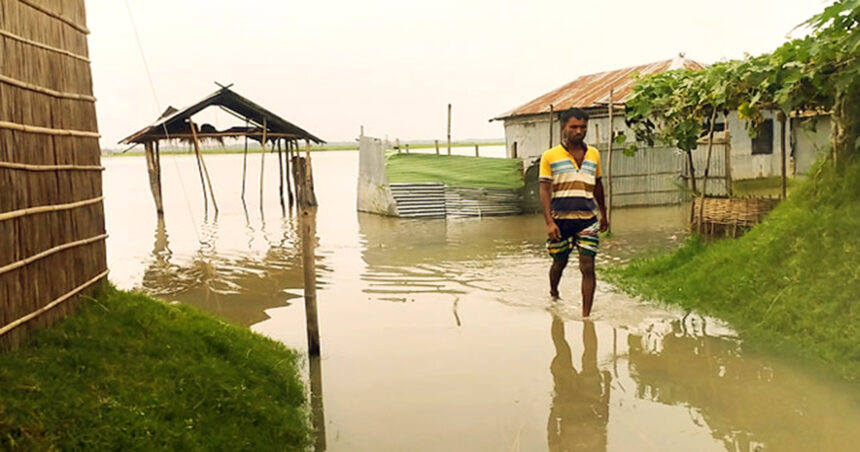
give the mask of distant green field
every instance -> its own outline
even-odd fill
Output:
[[[448,155],[422,154],[408,154],[402,153],[388,155],[386,162],[386,172],[390,182],[399,183],[438,182],[451,186],[477,188],[504,188],[517,189],[523,187],[523,176],[519,160],[510,159]]]

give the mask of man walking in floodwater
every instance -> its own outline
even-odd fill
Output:
[[[588,114],[581,109],[572,108],[560,114],[562,144],[545,151],[540,160],[540,200],[548,237],[547,248],[553,259],[549,273],[550,285],[550,295],[555,299],[559,298],[558,285],[572,249],[578,249],[579,265],[582,276],[581,290],[582,296],[582,317],[589,317],[592,308],[595,286],[594,260],[597,252],[599,240],[598,233],[608,229],[601,176],[600,156],[597,149],[587,145],[584,141],[587,129]],[[600,214],[599,219],[595,213],[595,207],[599,207]]]

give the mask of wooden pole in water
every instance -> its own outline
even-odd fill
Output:
[[[315,446],[314,450],[317,452],[325,451],[327,447],[326,442],[325,423],[321,359],[319,356],[311,356],[309,360],[311,399],[311,406],[314,430],[316,431]]]
[[[705,200],[707,193],[707,188],[709,176],[709,170],[713,145],[713,138],[715,127],[715,122],[717,114],[717,108],[714,106],[711,118],[708,143],[708,148],[706,160],[706,165],[704,173],[703,186],[702,194],[700,198],[698,221],[698,232],[701,234],[703,230],[703,216]]]
[[[312,166],[310,151],[311,147],[310,141],[306,139],[305,142],[306,148],[305,171],[306,200],[308,206],[316,206],[317,204],[313,185]]]
[[[479,146],[477,143],[475,146],[475,156],[478,157],[479,157]]]
[[[293,191],[290,186],[291,182],[290,173],[291,146],[291,140],[283,139],[284,143],[285,153],[285,180],[288,196],[288,205],[291,209],[294,203],[294,198]]]
[[[614,126],[613,122],[614,118],[614,90],[611,88],[609,95],[608,117],[609,125],[609,136],[607,150],[608,155],[607,162],[607,204],[606,208],[607,220],[610,229],[606,232],[611,232],[611,218],[613,195],[612,163],[613,159]]]
[[[277,152],[279,167],[279,196],[280,204],[282,208],[282,213],[286,214],[285,210],[284,191],[284,176],[283,159],[281,145],[281,140],[276,138]]]
[[[241,198],[244,202],[246,183],[247,164],[248,146],[248,130],[249,122],[246,118],[246,130],[244,143],[243,164],[242,181]]]
[[[451,122],[452,110],[452,106],[449,102],[448,106],[447,125],[447,155],[451,155]]]
[[[215,207],[215,213],[218,214],[218,204],[215,200],[215,190],[212,189],[212,179],[209,178],[209,171],[206,167],[206,161],[203,160],[203,154],[200,150],[200,142],[197,138],[197,127],[189,117],[188,123],[191,127],[191,136],[194,141],[194,151],[197,155],[199,165],[203,167],[203,173],[206,177],[206,184],[209,188],[209,194],[212,198],[212,206]]]
[[[150,186],[154,201],[156,206],[157,216],[162,218],[163,214],[163,203],[161,194],[160,175],[160,168],[157,162],[157,155],[152,141],[144,143],[146,161],[149,178]]]
[[[315,210],[307,207],[303,207],[301,217],[302,256],[303,262],[304,284],[304,295],[306,314],[306,325],[309,356],[320,356],[320,346],[318,320],[316,300],[315,248],[314,236],[315,222]]]
[[[268,119],[264,118],[263,123],[262,138],[261,143],[262,147],[261,158],[260,183],[260,193],[259,200],[261,212],[263,209],[263,205],[264,197],[263,199],[264,179],[264,169],[265,157],[267,141],[267,120]]]
[[[787,195],[786,187],[787,183],[786,156],[786,116],[781,110],[778,114],[778,119],[780,123],[780,147],[781,169],[781,199],[785,199]]]
[[[436,155],[438,155],[440,154],[439,141],[438,139],[437,139],[433,141],[435,141],[435,147]]]

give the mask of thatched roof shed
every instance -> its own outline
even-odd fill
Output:
[[[119,142],[123,144],[144,144],[150,184],[158,215],[163,215],[159,142],[165,140],[182,140],[193,144],[199,165],[201,180],[207,181],[203,185],[204,202],[207,210],[210,196],[217,214],[218,208],[211,182],[200,148],[200,141],[244,137],[258,141],[263,145],[263,158],[268,144],[272,144],[272,151],[277,145],[280,174],[280,190],[281,206],[285,206],[283,192],[286,184],[290,207],[293,205],[293,190],[290,186],[290,163],[293,163],[293,185],[295,189],[297,203],[304,206],[316,205],[309,157],[298,156],[299,141],[304,141],[307,149],[311,143],[321,144],[325,141],[246,98],[229,89],[233,85],[224,86],[198,102],[179,110],[169,106],[156,122],[134,133]],[[235,117],[245,122],[247,126],[238,126],[219,131],[209,124],[196,125],[191,117],[209,107],[218,107]],[[282,162],[281,143],[286,151],[286,160]],[[243,173],[242,199],[245,194]]]
[[[136,132],[120,141],[123,144],[143,143],[168,139],[193,139],[188,120],[194,115],[209,107],[217,106],[240,119],[245,120],[256,127],[248,129],[235,127],[224,131],[208,130],[197,131],[198,138],[238,137],[251,136],[259,142],[262,138],[262,126],[266,124],[267,138],[273,140],[280,138],[291,140],[304,140],[322,145],[323,140],[231,90],[227,87],[223,87],[201,100],[180,110],[170,107],[155,123]]]
[[[18,342],[29,327],[47,324],[67,313],[79,295],[90,290],[107,276],[102,188],[102,170],[88,49],[84,0],[2,0],[0,4],[0,344],[9,345]]]

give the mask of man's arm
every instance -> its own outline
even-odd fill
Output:
[[[539,192],[540,196],[540,202],[547,230],[548,237],[553,240],[560,240],[560,230],[552,218],[551,209],[552,187],[552,180],[541,180]]]
[[[607,217],[604,196],[604,191],[602,183],[602,178],[597,178],[595,183],[594,192],[594,197],[598,205],[600,213],[600,231],[603,232],[607,231],[609,228],[609,221]]]

